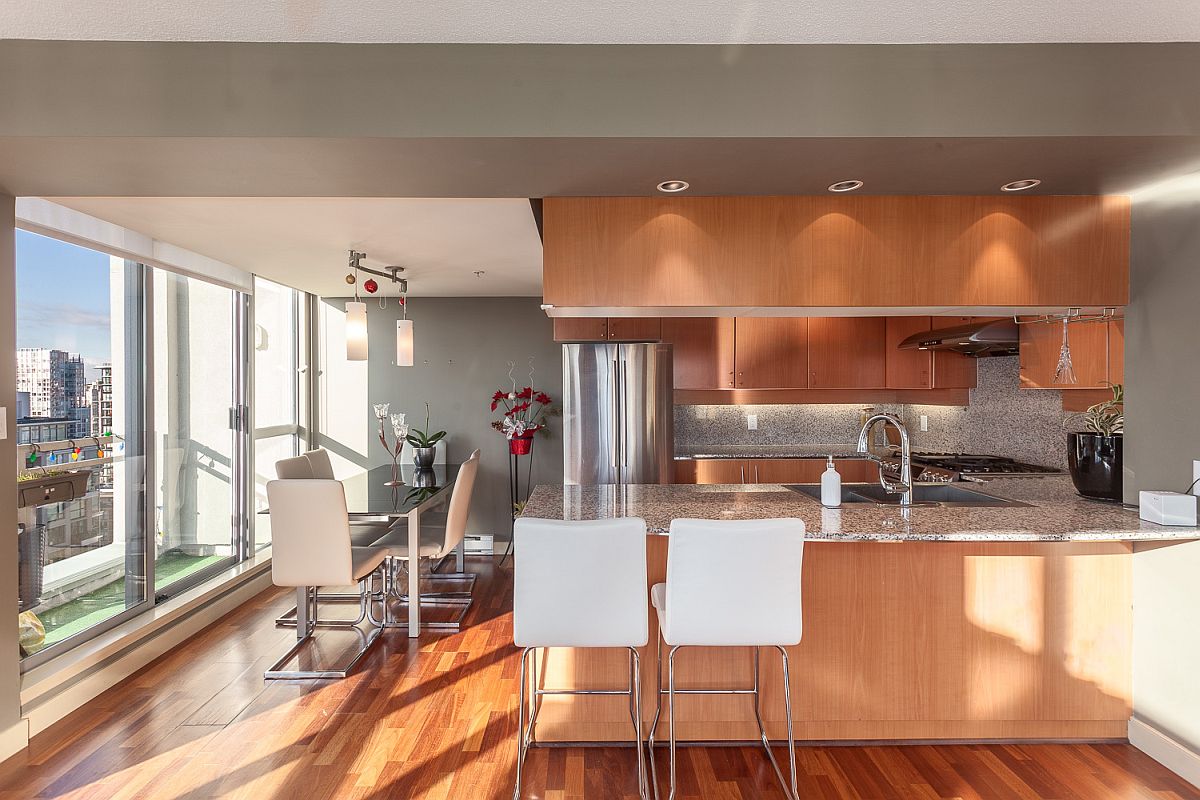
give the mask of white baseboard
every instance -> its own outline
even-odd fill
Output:
[[[1131,718],[1128,725],[1128,737],[1129,743],[1200,789],[1200,754],[1183,745],[1156,728],[1136,718]]]
[[[30,736],[28,720],[22,719],[15,725],[0,733],[0,762],[24,750],[28,745]]]

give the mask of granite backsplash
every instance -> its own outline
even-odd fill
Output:
[[[1020,390],[1018,357],[981,358],[978,365],[978,386],[970,392],[970,406],[877,405],[872,408],[901,415],[908,426],[914,449],[999,455],[1026,462],[1066,469],[1066,451],[1061,392],[1053,390]],[[826,405],[684,405],[675,407],[675,437],[677,453],[713,445],[762,445],[842,443],[857,440],[863,404],[830,404]],[[746,414],[758,415],[758,430],[747,430]],[[919,419],[922,414],[929,417],[929,431],[920,432]]]

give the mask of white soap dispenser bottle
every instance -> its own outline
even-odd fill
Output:
[[[821,478],[821,502],[823,506],[833,508],[840,507],[842,501],[841,494],[841,477],[835,466],[833,456],[828,456],[827,467]]]

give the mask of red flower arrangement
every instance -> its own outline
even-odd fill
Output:
[[[526,386],[519,391],[505,392],[498,389],[491,398],[490,409],[494,412],[503,407],[502,418],[492,421],[491,426],[510,440],[517,439],[527,439],[545,427],[545,417],[553,411],[551,407],[552,399],[549,395],[530,386]]]

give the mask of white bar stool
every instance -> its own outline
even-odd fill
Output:
[[[670,800],[676,797],[675,695],[751,694],[763,746],[786,796],[798,800],[796,760],[789,683],[789,663],[786,647],[798,645],[802,634],[801,581],[804,523],[798,519],[738,520],[675,519],[671,525],[665,582],[651,588],[651,600],[657,612],[660,634],[657,651],[657,707],[649,738],[651,779],[657,799],[658,784],[653,755],[655,733],[662,709],[662,643],[668,644],[668,712]],[[675,688],[675,656],[682,647],[754,647],[754,685],[747,689]],[[790,790],[771,749],[761,716],[759,688],[759,656],[761,647],[774,647],[781,653],[791,779]]]
[[[520,800],[522,766],[529,747],[535,740],[535,727],[541,698],[546,695],[628,695],[637,751],[639,795],[649,800],[641,722],[640,661],[637,649],[648,642],[648,612],[646,602],[646,526],[638,517],[590,521],[557,521],[521,517],[514,526],[514,643],[522,648],[518,716],[518,744],[514,800]],[[537,649],[555,647],[629,649],[630,681],[628,690],[587,690],[555,691],[538,688],[535,658],[526,724],[526,702],[530,657]]]

